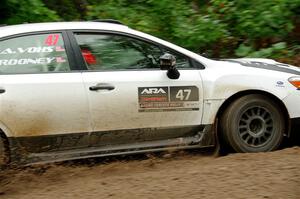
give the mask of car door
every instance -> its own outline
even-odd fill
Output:
[[[62,32],[54,32],[52,33],[39,33],[1,39],[0,44],[0,89],[2,89],[1,96],[1,116],[0,118],[2,125],[10,132],[6,132],[12,143],[17,143],[21,148],[34,153],[69,149],[88,146],[88,133],[90,130],[88,106],[87,100],[80,72],[72,72],[70,56],[67,56],[66,47]]]
[[[103,33],[85,33],[75,32],[74,35],[83,56],[84,65],[88,68],[82,74],[85,87],[89,102],[93,133],[91,135],[91,146],[96,146],[121,144],[145,141],[161,140],[185,136],[192,134],[199,130],[202,113],[202,103],[203,99],[202,90],[202,83],[200,73],[198,69],[192,67],[189,59],[184,56],[177,53],[177,65],[180,69],[180,79],[173,80],[168,78],[165,71],[159,70],[159,57],[164,52],[170,51],[159,46],[142,40],[123,35]]]

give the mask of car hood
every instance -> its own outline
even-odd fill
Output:
[[[290,65],[282,63],[276,61],[271,59],[255,58],[241,58],[239,59],[223,59],[222,61],[238,63],[239,64],[246,67],[251,67],[263,69],[268,70],[276,71],[293,74],[296,75],[300,75],[300,68]]]

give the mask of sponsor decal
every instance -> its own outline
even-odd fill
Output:
[[[172,87],[138,87],[139,107],[139,112],[149,112],[170,111],[195,111],[199,110],[199,91],[198,87],[194,86],[176,86]]]
[[[56,57],[49,57],[47,58],[31,58],[15,59],[4,59],[0,60],[0,66],[9,66],[20,65],[24,65],[33,64],[33,65],[37,64],[41,64],[45,65],[50,63],[57,59]]]
[[[48,36],[47,37],[45,40],[45,44],[48,46],[54,46],[58,43],[60,35],[58,34],[52,34]]]
[[[179,86],[177,87],[170,87],[170,101],[199,101],[199,91],[198,87],[194,86]]]
[[[0,49],[0,54],[2,59],[0,59],[0,66],[5,66],[28,65],[47,65],[54,62],[58,63],[62,63],[67,62],[65,58],[60,56],[55,56],[51,57],[51,53],[54,53],[53,55],[57,55],[62,53],[55,53],[56,52],[64,52],[65,50],[64,46],[56,46],[59,40],[60,36],[59,34],[50,34],[52,35],[48,35],[44,43],[48,46],[39,46],[19,47]],[[43,53],[44,53],[45,57],[43,57]],[[36,54],[37,56],[33,55]]]
[[[56,62],[59,63],[65,63],[67,61],[62,57],[56,57]]]
[[[50,53],[55,51],[58,52],[64,52],[65,50],[62,46],[58,46],[54,47],[55,46],[51,46],[47,47],[29,47],[25,48],[19,47],[15,49],[9,48],[3,49],[5,50],[0,50],[0,55],[18,54],[24,54],[45,53]]]
[[[0,51],[0,55],[15,54],[22,54],[27,53],[31,54],[36,53],[47,53],[52,52],[54,51],[53,47],[31,47],[25,48],[19,47],[15,49],[8,48],[4,50]]]
[[[56,46],[55,49],[56,52],[64,52],[66,50],[61,46]]]
[[[140,103],[157,102],[167,102],[169,94],[168,87],[139,87],[138,89],[139,97],[139,101]]]
[[[143,94],[160,94],[160,93],[164,94],[167,92],[162,88],[144,88],[144,90],[140,93]]]

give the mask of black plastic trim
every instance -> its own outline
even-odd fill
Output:
[[[110,23],[115,24],[126,25],[121,22],[117,20],[113,19],[96,19],[94,20],[90,20],[93,22],[99,22]]]
[[[78,70],[78,68],[76,66],[75,57],[73,49],[66,31],[62,31],[62,35],[63,37],[64,43],[66,50],[66,52],[69,64],[71,71]]]
[[[190,60],[191,64],[192,65],[196,68],[203,69],[205,69],[205,66],[201,63],[191,58]]]
[[[296,118],[291,118],[290,122],[291,120],[291,129],[294,130],[292,129],[297,129],[297,131],[300,127],[300,117]]]
[[[72,32],[68,31],[66,31],[73,51],[74,53],[74,59],[76,63],[76,68],[79,70],[87,70],[87,67],[81,52],[79,45],[77,43],[76,39],[73,34]]]

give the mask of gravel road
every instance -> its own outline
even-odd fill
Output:
[[[193,152],[185,152],[172,154],[158,155],[132,159],[122,158],[107,161],[85,162],[65,163],[31,167],[20,170],[8,170],[0,172],[0,198],[21,199],[67,199],[124,198],[154,198],[223,198],[272,198],[293,199],[300,198],[300,147],[293,147],[274,152],[251,154],[232,154],[221,157],[215,157]]]

